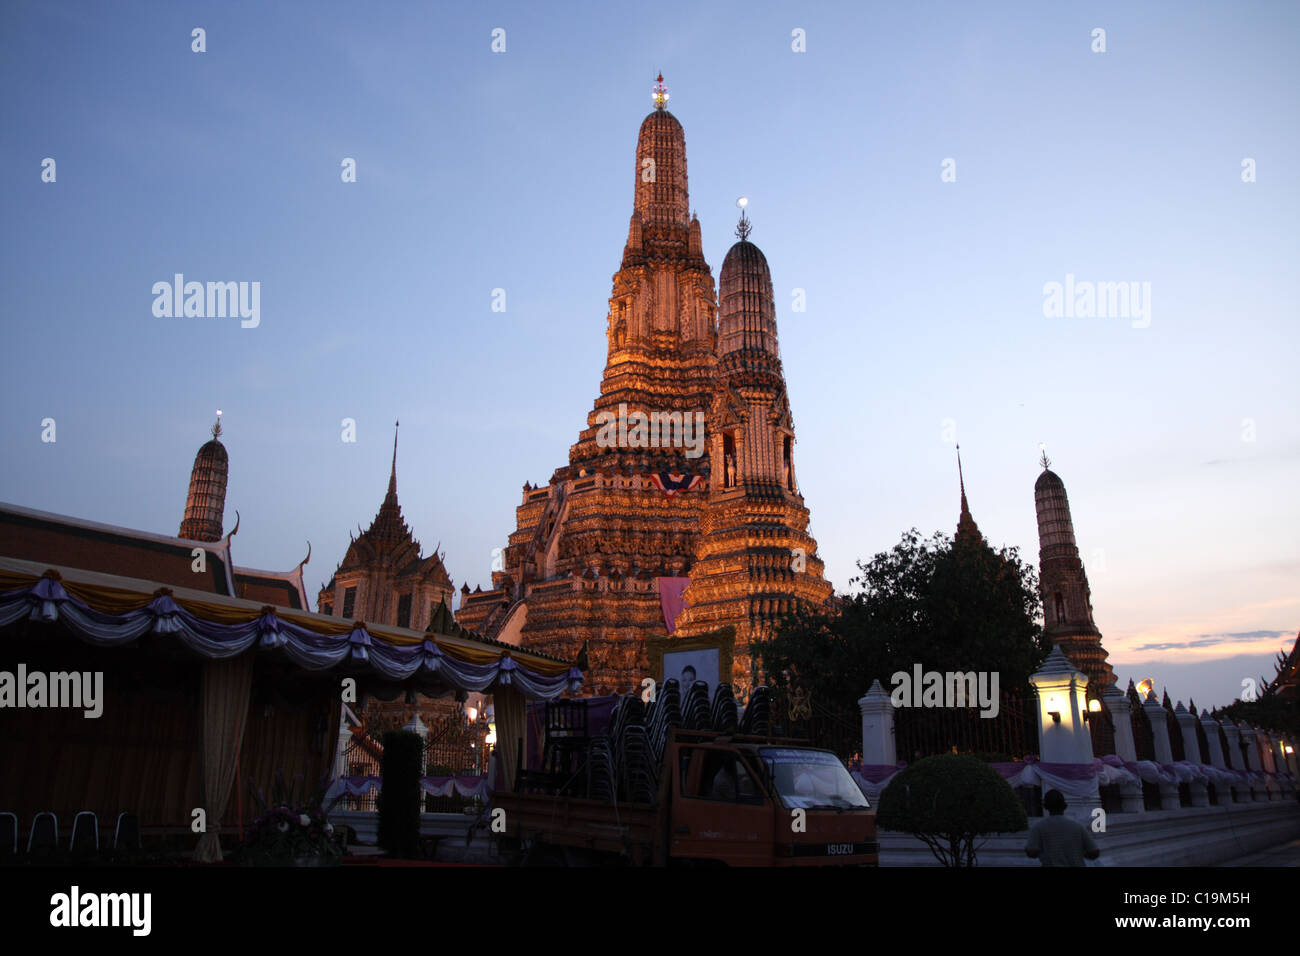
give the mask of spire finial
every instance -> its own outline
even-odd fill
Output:
[[[1040,442],[1039,446],[1041,454],[1040,463],[1044,470],[1050,469],[1051,462],[1047,455],[1045,443]]]
[[[388,493],[395,497],[396,495],[396,457],[397,447],[398,429],[400,425],[400,421],[395,421],[394,445],[392,463]]]
[[[736,205],[741,209],[741,215],[735,233],[741,241],[747,241],[748,236],[752,230],[752,225],[746,217],[746,209],[748,202],[748,197],[742,196],[738,198]]]
[[[211,430],[213,439],[218,439],[222,433],[221,420],[222,411],[219,408],[216,412],[217,418],[215,423]]]
[[[667,102],[670,98],[667,89],[664,84],[661,71],[657,77],[657,81],[652,90],[652,98],[654,105],[657,110],[664,110]]]
[[[960,456],[960,446],[958,442],[956,446],[957,461],[959,469],[959,483],[961,494],[963,510],[966,508],[966,496],[964,488],[964,477],[962,472],[962,468]]]

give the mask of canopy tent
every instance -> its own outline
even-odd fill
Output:
[[[554,698],[581,687],[582,673],[564,661],[479,638],[455,624],[449,612],[438,613],[427,632],[367,624],[154,581],[0,555],[0,671],[51,669],[102,670],[105,678],[104,720],[83,717],[81,711],[22,709],[5,714],[0,743],[9,775],[0,788],[0,808],[30,812],[52,809],[64,816],[88,808],[112,815],[129,794],[151,801],[157,819],[142,824],[188,825],[193,808],[205,808],[208,828],[195,855],[206,860],[221,858],[217,833],[241,768],[281,769],[314,779],[330,769],[344,678],[355,678],[360,693],[388,694],[413,690],[433,697],[471,691],[494,694],[505,784],[514,778],[515,748],[507,743],[523,737],[525,700]]]

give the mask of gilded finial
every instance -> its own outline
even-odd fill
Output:
[[[747,197],[743,196],[738,199],[736,204],[741,210],[741,216],[737,227],[735,233],[741,241],[746,241],[748,236],[752,230],[752,225],[746,218],[745,210],[748,203]]]
[[[660,72],[657,77],[657,81],[652,90],[652,98],[655,108],[659,110],[665,109],[666,104],[670,97],[663,81],[662,73]]]

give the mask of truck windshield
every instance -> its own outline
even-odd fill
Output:
[[[839,809],[870,808],[867,799],[838,758],[828,752],[788,748],[760,748],[759,752],[765,764],[771,769],[774,785],[786,807],[808,809],[825,807]]]

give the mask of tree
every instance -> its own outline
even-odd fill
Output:
[[[948,866],[974,866],[976,862],[975,838],[986,834],[1024,831],[1028,825],[1028,818],[1023,806],[1008,783],[985,762],[973,756],[945,754],[923,759],[895,775],[881,795],[877,811],[877,826],[883,829],[909,833],[924,841],[941,864]]]
[[[869,564],[858,563],[861,574],[851,582],[861,590],[841,600],[840,608],[830,611],[808,611],[785,618],[773,639],[758,647],[768,681],[780,689],[796,682],[816,699],[840,710],[856,710],[856,702],[877,678],[888,689],[891,675],[920,663],[925,671],[998,671],[1001,690],[1028,691],[1028,678],[1050,651],[1043,636],[1036,572],[1020,560],[1017,548],[992,549],[980,538],[954,541],[940,532],[925,540],[912,528],[892,550],[876,555]]]

